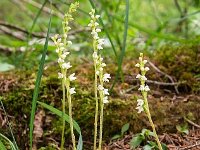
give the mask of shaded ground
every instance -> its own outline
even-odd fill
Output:
[[[200,129],[194,128],[193,126],[193,128],[188,135],[183,135],[176,133],[178,134],[173,133],[169,134],[165,133],[165,134],[159,136],[159,137],[161,141],[162,142],[166,144],[169,150],[199,150],[200,148]],[[126,135],[123,139],[112,142],[107,145],[104,149],[107,150],[131,150],[130,145],[131,144],[129,144],[133,136],[134,135]],[[141,146],[140,148],[135,149],[137,150],[142,150]]]
[[[167,144],[168,148],[173,150],[178,149],[189,149],[192,145],[194,150],[198,150],[198,146],[195,146],[195,142],[199,142],[200,134],[199,128],[200,120],[200,87],[199,89],[200,81],[197,75],[200,74],[199,67],[199,62],[195,62],[196,66],[191,69],[187,68],[193,64],[189,60],[194,59],[189,55],[179,56],[182,50],[177,54],[178,58],[174,54],[174,59],[165,58],[168,63],[164,62],[164,58],[160,53],[159,57],[163,58],[162,61],[157,60],[153,60],[148,65],[151,69],[148,74],[148,83],[151,89],[148,97],[153,120],[162,141]],[[151,129],[145,114],[137,114],[136,108],[136,101],[140,94],[138,91],[139,83],[135,78],[139,70],[134,67],[137,62],[131,59],[127,59],[123,65],[124,75],[124,82],[118,81],[110,97],[110,103],[105,105],[104,122],[104,135],[105,149],[130,149],[128,144],[133,134],[139,133],[144,128]],[[3,97],[3,101],[10,121],[13,125],[14,134],[21,149],[28,149],[28,129],[31,106],[32,95],[36,76],[36,71],[30,70],[28,71],[18,71],[3,73],[0,74],[0,92]],[[78,93],[74,96],[73,105],[73,117],[79,124],[81,128],[84,140],[85,149],[91,150],[93,138],[93,131],[94,113],[95,105],[93,97],[93,67],[92,62],[84,59],[73,71],[75,71],[78,79],[75,84]],[[35,139],[34,143],[37,149],[41,148],[48,149],[53,145],[54,149],[59,146],[61,129],[61,120],[51,113],[38,106],[36,117],[35,134]],[[39,100],[52,105],[57,108],[61,109],[61,97],[62,93],[60,87],[60,83],[57,77],[58,68],[56,64],[52,63],[46,65],[42,81],[39,96]],[[126,136],[121,140],[115,141],[110,143],[110,139],[116,134],[120,132],[121,128],[126,123],[130,123],[130,128]],[[0,132],[10,137],[4,112],[0,108]],[[188,124],[190,134],[186,136],[181,136],[181,134],[177,134],[176,126],[184,123]],[[113,80],[115,74],[116,66],[109,58],[107,62],[106,72],[111,73]],[[69,129],[66,132],[66,147],[69,147],[70,143]],[[173,68],[179,67],[174,73],[169,66],[170,63]],[[180,65],[178,60],[182,60]]]

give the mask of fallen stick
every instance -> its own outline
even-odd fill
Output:
[[[152,68],[158,72],[159,73],[165,76],[173,83],[174,83],[174,82],[173,78],[169,75],[165,73],[155,66],[152,62],[148,61],[148,62]],[[179,93],[177,85],[174,85],[175,90],[178,95]]]

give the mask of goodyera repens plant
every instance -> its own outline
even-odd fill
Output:
[[[146,76],[145,78],[146,72],[150,69],[147,67],[145,67],[145,65],[147,62],[147,60],[144,60],[143,57],[143,53],[140,53],[139,61],[140,62],[135,65],[135,66],[139,68],[140,68],[141,74],[139,74],[135,77],[138,79],[139,79],[141,84],[138,90],[141,91],[141,92],[143,99],[139,99],[138,98],[137,103],[138,101],[136,109],[138,109],[138,113],[140,113],[144,111],[146,114],[149,120],[151,127],[152,127],[155,138],[158,145],[159,150],[162,150],[162,147],[156,132],[156,130],[153,122],[151,116],[148,104],[148,100],[147,95],[148,97],[148,91],[150,91],[149,86],[145,83],[147,79]]]
[[[93,56],[95,75],[94,87],[96,106],[95,112],[94,135],[94,150],[96,150],[97,137],[97,133],[99,109],[99,104],[100,106],[100,124],[99,139],[99,143],[98,150],[101,150],[102,142],[103,123],[103,113],[104,103],[108,103],[108,98],[109,92],[108,94],[108,89],[104,88],[104,82],[109,82],[110,76],[110,74],[104,73],[103,69],[106,65],[107,64],[103,63],[103,59],[99,53],[99,51],[103,49],[102,45],[104,44],[104,39],[100,38],[98,34],[101,30],[97,21],[100,16],[95,14],[95,10],[93,8],[90,13],[91,20],[89,24],[88,25],[91,29],[92,30],[91,34],[93,38]],[[98,92],[99,94],[99,99],[98,96]]]
[[[79,3],[77,2],[70,4],[69,10],[65,15],[62,23],[63,29],[63,34],[60,38],[59,35],[55,35],[52,39],[53,40],[56,47],[56,53],[58,53],[58,63],[60,67],[60,71],[58,74],[58,78],[61,79],[62,83],[62,90],[63,94],[62,103],[62,110],[63,114],[62,119],[62,129],[61,148],[59,149],[63,150],[64,148],[64,141],[65,125],[65,121],[64,117],[66,105],[64,104],[66,103],[65,98],[67,95],[69,113],[70,123],[70,127],[72,140],[73,146],[73,150],[76,150],[75,136],[74,135],[73,128],[72,109],[71,95],[75,93],[75,88],[70,86],[70,82],[76,80],[75,73],[73,73],[68,76],[67,73],[68,69],[72,67],[70,63],[71,62],[66,62],[66,57],[71,53],[68,51],[68,47],[72,44],[72,42],[68,40],[68,33],[70,29],[69,22],[73,20],[72,14],[76,11],[79,5]]]

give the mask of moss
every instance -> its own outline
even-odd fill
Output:
[[[157,64],[159,64],[159,68],[163,71],[168,74],[174,78],[178,81],[187,81],[186,86],[188,87],[183,86],[183,88],[180,84],[180,89],[183,89],[182,92],[192,92],[197,94],[200,93],[200,83],[195,76],[199,74],[200,74],[200,64],[199,59],[200,61],[199,49],[199,45],[188,45],[176,46],[166,45],[157,50],[154,58]]]
[[[133,72],[135,61],[126,61],[125,68],[125,83],[118,82],[110,98],[111,100],[109,104],[105,105],[104,122],[104,140],[109,141],[112,136],[120,132],[122,126],[126,123],[130,122],[130,132],[136,133],[141,131],[142,128],[151,128],[145,115],[143,114],[138,114],[135,108],[136,106],[136,101],[138,93],[131,91],[124,94],[119,93],[124,89],[128,89],[135,83],[129,73],[133,76],[138,72]],[[28,145],[28,130],[30,113],[32,97],[36,75],[34,68],[32,70],[20,72],[21,71],[7,73],[2,75],[4,80],[8,78],[13,78],[16,84],[9,86],[9,91],[1,93],[3,96],[3,100],[7,113],[11,116],[15,116],[11,120],[13,124],[14,133],[21,149],[25,149]],[[92,68],[92,64],[84,64],[75,70],[78,79],[74,85],[76,87],[77,91],[73,98],[73,117],[78,123],[81,128],[84,140],[85,141],[93,141],[94,116],[95,104],[93,91],[92,72],[87,70]],[[200,114],[199,109],[200,105],[198,97],[190,97],[187,102],[179,101],[171,102],[171,96],[165,96],[164,100],[160,102],[160,97],[154,98],[150,92],[149,101],[153,119],[158,129],[159,133],[166,132],[176,132],[175,126],[184,120],[181,119],[189,113],[193,114],[196,124],[200,123]],[[57,67],[52,66],[45,70],[44,73],[40,89],[39,100],[49,104],[61,110],[61,104],[62,92],[60,86],[60,82],[57,78]],[[163,56],[163,59],[156,58],[156,60],[164,71],[180,80],[188,80],[188,85],[194,88],[193,82],[197,81],[194,79],[195,70],[198,74],[198,69],[193,66],[192,69],[184,67],[188,65],[187,61],[192,59],[187,57],[182,57],[182,59],[185,64],[178,68],[174,71],[171,69],[177,67],[181,64],[174,64],[178,60],[174,57],[169,56],[173,54],[171,49],[166,49],[167,56],[160,52],[157,52],[160,58]],[[44,147],[40,149],[52,150],[52,143],[55,145],[60,142],[61,124],[61,120],[50,112],[45,110],[46,114],[46,121],[43,126],[44,134],[41,140],[42,142],[38,143],[38,147]],[[66,148],[70,143],[69,127],[67,125],[66,136]],[[0,130],[4,133],[9,134],[8,130],[5,127]],[[110,68],[112,69],[107,72],[113,71],[111,74],[114,74],[113,65],[111,63]],[[57,142],[52,142],[49,137],[53,138]],[[170,63],[172,68],[168,68]],[[40,106],[38,109],[42,109]]]

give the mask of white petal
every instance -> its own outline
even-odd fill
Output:
[[[76,80],[75,73],[74,73],[69,76],[69,80],[72,81]]]
[[[104,95],[109,95],[108,89],[104,89]]]
[[[101,85],[99,85],[98,88],[98,90],[102,91],[103,89],[104,91],[104,87]]]
[[[76,93],[75,88],[70,88],[69,92],[71,95],[75,93]]]
[[[103,99],[103,103],[106,104],[104,103],[109,103],[108,98],[106,95]]]
[[[136,67],[140,67],[140,64],[138,63],[134,66]]]
[[[61,79],[65,76],[63,74],[59,72],[58,74],[58,78]]]

